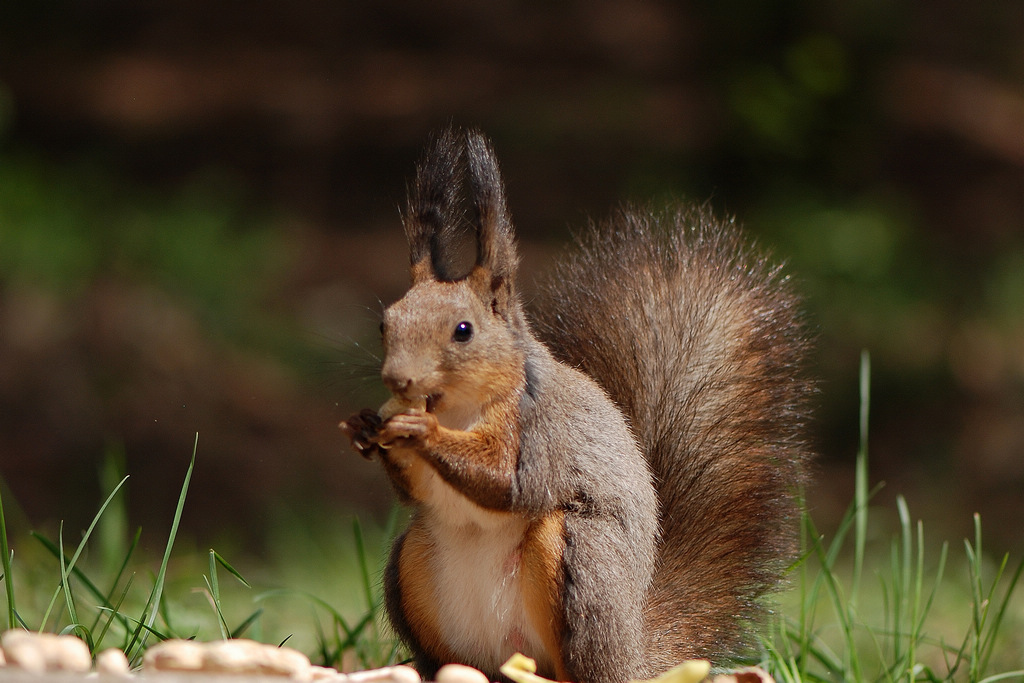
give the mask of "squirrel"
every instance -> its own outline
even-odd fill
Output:
[[[589,229],[542,287],[536,310],[528,315],[517,281],[517,253],[501,175],[492,145],[481,133],[451,127],[435,135],[416,171],[402,219],[410,250],[411,288],[382,314],[383,382],[393,395],[380,411],[364,409],[339,425],[360,454],[379,457],[400,499],[413,508],[409,525],[394,543],[383,577],[387,616],[427,680],[445,663],[463,663],[503,681],[498,668],[517,650],[536,660],[539,674],[559,681],[614,683],[653,677],[686,659],[706,658],[723,665],[750,651],[753,627],[766,611],[759,598],[777,587],[795,549],[795,524],[809,450],[802,435],[812,383],[803,376],[809,337],[789,278],[745,240],[734,223],[716,220],[705,206],[651,214],[628,208]],[[458,238],[469,222],[476,239],[475,262],[466,274],[455,266]]]

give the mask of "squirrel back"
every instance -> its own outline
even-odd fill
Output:
[[[809,344],[789,279],[746,243],[735,225],[719,221],[704,208],[683,208],[659,215],[626,209],[577,238],[576,249],[555,265],[533,317],[538,335],[561,361],[594,377],[625,413],[654,474],[659,499],[661,532],[654,575],[645,610],[646,669],[658,673],[686,658],[701,657],[724,662],[750,650],[750,630],[763,610],[758,598],[779,585],[785,565],[794,557],[799,494],[809,454],[801,436],[811,384],[800,373]]]

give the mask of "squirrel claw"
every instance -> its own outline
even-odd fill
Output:
[[[382,420],[373,409],[364,409],[340,423],[339,427],[344,434],[348,436],[355,450],[366,459],[370,459],[379,449],[378,439]]]
[[[380,449],[378,444],[371,443],[362,439],[353,439],[353,446],[360,455],[369,460]]]

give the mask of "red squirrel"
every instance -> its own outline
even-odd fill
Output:
[[[810,384],[802,375],[808,339],[789,279],[746,243],[733,224],[716,220],[702,207],[653,214],[626,209],[586,232],[545,282],[535,310],[527,314],[517,283],[517,252],[502,179],[492,147],[481,133],[450,128],[435,137],[418,167],[403,220],[410,251],[412,287],[383,313],[383,380],[394,397],[380,411],[364,410],[340,424],[358,452],[380,459],[401,500],[412,507],[411,523],[395,542],[384,576],[387,613],[425,678],[451,661],[473,666],[500,681],[499,667],[517,650],[536,660],[539,674],[561,681],[616,683],[654,676],[688,658],[707,658],[720,665],[750,650],[753,626],[763,614],[760,597],[777,586],[794,551],[798,496],[809,454],[802,433]],[[476,236],[476,259],[468,273],[454,270],[457,236],[468,220]]]

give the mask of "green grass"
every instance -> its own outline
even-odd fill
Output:
[[[135,536],[117,573],[109,581],[95,580],[79,567],[79,561],[100,521],[128,478],[122,478],[108,495],[90,524],[70,559],[66,555],[62,524],[56,543],[38,532],[31,535],[58,561],[59,581],[37,622],[33,624],[17,609],[15,598],[15,578],[13,572],[13,555],[6,540],[6,529],[3,534],[4,574],[8,606],[8,628],[20,627],[35,630],[77,635],[89,645],[91,652],[96,653],[110,642],[108,638],[120,634],[114,645],[123,650],[134,665],[139,662],[151,635],[163,640],[170,636],[155,627],[158,612],[163,605],[162,597],[166,582],[168,567],[195,462],[195,450],[182,486],[162,561],[141,609],[133,616],[124,610],[134,582],[134,575],[125,575],[133,554],[138,544],[139,534]],[[89,598],[83,602],[79,592],[85,592]],[[110,587],[105,590],[99,587],[104,584]],[[81,609],[85,601],[87,608]]]
[[[186,473],[156,574],[145,570],[153,558],[136,558],[142,532],[139,528],[129,540],[104,538],[101,534],[122,533],[121,526],[103,524],[106,515],[125,519],[123,506],[127,475],[118,479],[72,552],[66,548],[63,524],[54,540],[39,532],[27,534],[37,545],[18,548],[17,555],[10,544],[0,496],[0,545],[6,600],[6,620],[0,627],[77,635],[85,641],[94,655],[106,647],[118,647],[138,666],[148,645],[170,638],[212,639],[247,637],[266,642],[295,646],[311,655],[314,663],[348,669],[371,668],[401,661],[406,656],[382,624],[382,598],[376,578],[397,514],[386,528],[367,535],[355,519],[348,540],[315,529],[311,538],[296,541],[293,527],[281,555],[290,558],[288,567],[255,567],[265,585],[259,589],[215,549],[178,556],[175,545],[198,450],[198,438]],[[288,589],[273,585],[276,574],[293,580]],[[110,548],[122,548],[121,556],[111,563]],[[94,544],[102,550],[93,558],[89,551]],[[109,481],[111,466],[107,465],[102,477]],[[332,587],[341,593],[325,599]],[[324,545],[339,551],[323,553]]]
[[[366,531],[355,519],[350,529],[334,520],[324,527],[308,528],[290,519],[272,540],[277,555],[239,570],[216,550],[174,552],[192,473],[197,464],[197,441],[156,573],[142,570],[157,558],[137,558],[141,529],[128,535],[123,500],[128,478],[118,472],[116,452],[101,476],[110,492],[75,548],[65,548],[65,530],[58,530],[56,541],[36,532],[30,535],[37,543],[13,553],[0,501],[0,546],[6,602],[6,627],[77,634],[95,651],[119,646],[137,664],[148,645],[173,636],[206,640],[244,636],[275,644],[286,643],[308,653],[315,662],[348,670],[375,667],[402,661],[406,654],[383,625],[379,572],[398,514],[382,529]],[[923,521],[914,522],[905,499],[897,499],[894,511],[874,507],[868,472],[869,365],[865,355],[861,376],[861,442],[856,464],[855,496],[837,529],[826,538],[806,513],[802,521],[803,555],[792,571],[792,589],[782,597],[770,631],[763,640],[763,666],[784,682],[851,681],[962,681],[984,683],[1024,678],[1024,609],[1015,597],[1024,563],[1011,564],[1008,555],[992,557],[984,550],[981,518],[975,517],[973,538],[964,541],[962,554],[926,539]]]
[[[805,552],[794,571],[796,585],[774,623],[774,634],[764,640],[766,655],[763,664],[780,681],[964,681],[986,683],[1010,679],[1024,679],[1024,663],[1019,650],[1024,641],[1019,634],[1024,623],[1019,605],[1011,611],[1011,601],[1024,569],[1022,560],[1010,574],[1008,554],[991,563],[983,552],[981,517],[974,515],[974,540],[964,540],[964,562],[954,584],[947,580],[950,566],[948,543],[942,543],[936,551],[926,543],[923,521],[913,522],[906,501],[900,496],[896,503],[896,532],[888,539],[874,541],[870,536],[873,491],[868,487],[868,451],[869,361],[865,354],[861,368],[861,440],[856,462],[855,496],[833,537],[827,542],[806,512],[803,516],[802,537]],[[1009,637],[1002,631],[1010,619],[1016,623]],[[874,575],[874,591],[864,577]]]

